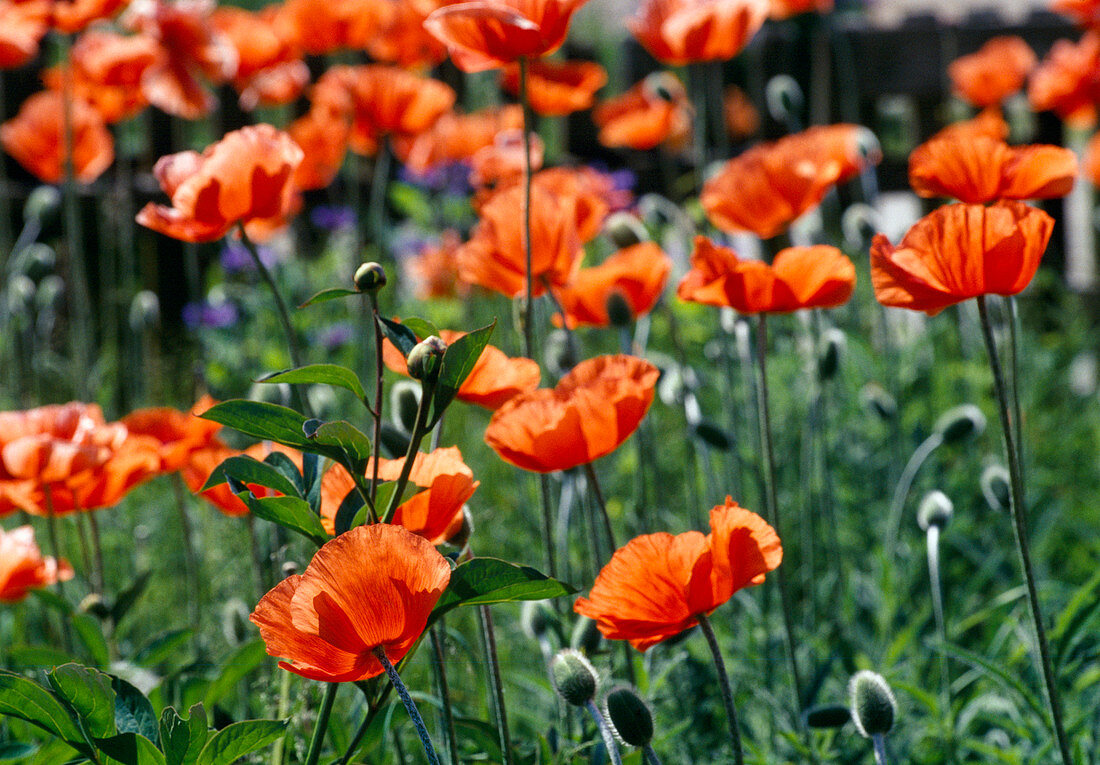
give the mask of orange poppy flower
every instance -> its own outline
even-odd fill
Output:
[[[1100,186],[1100,133],[1096,133],[1090,140],[1087,146],[1082,163],[1082,171],[1084,176],[1095,186]]]
[[[770,143],[757,145],[726,163],[720,172],[705,183],[700,200],[710,221],[721,230],[729,232],[750,231],[763,238],[775,236],[802,214],[817,206],[832,187],[849,179],[879,159],[877,145],[869,131],[859,126],[842,124],[815,127]]]
[[[157,40],[160,50],[158,60],[144,71],[141,85],[148,102],[167,113],[189,120],[199,119],[209,113],[216,104],[216,99],[207,89],[203,81],[218,84],[231,80],[237,72],[238,55],[229,38],[211,24],[211,16],[216,4],[213,0],[150,0],[131,7],[125,17],[128,26]]]
[[[546,116],[561,116],[590,108],[594,102],[596,92],[607,83],[607,74],[603,67],[592,61],[559,61],[547,59],[532,61],[528,67],[527,92],[530,107],[535,113]],[[519,64],[512,64],[503,69],[501,79],[502,88],[511,95],[519,97]]]
[[[943,128],[934,135],[933,139],[949,139],[954,141],[965,142],[970,140],[974,137],[986,137],[1001,141],[1007,140],[1009,133],[1009,127],[998,107],[988,107],[972,118],[951,124]]]
[[[346,116],[321,106],[315,106],[303,116],[294,121],[287,129],[289,136],[303,150],[303,159],[294,172],[292,182],[295,189],[302,191],[325,188],[334,180],[340,169],[346,156],[351,127]]]
[[[685,301],[733,308],[743,313],[785,313],[807,308],[829,308],[847,303],[854,289],[856,274],[854,265],[838,248],[825,245],[786,248],[779,252],[770,266],[760,261],[741,260],[732,249],[720,246],[701,236],[697,236],[691,259],[692,268],[679,284],[677,295]]]
[[[312,55],[324,55],[345,48],[359,49],[365,47],[389,21],[392,11],[391,4],[382,0],[342,0],[338,3],[327,0],[286,0],[277,10],[272,19],[280,36],[297,49]]]
[[[948,72],[956,95],[972,105],[981,108],[998,104],[1023,87],[1028,75],[1037,63],[1035,54],[1027,43],[1019,36],[999,36],[989,40],[977,52],[958,58],[949,65]]]
[[[1096,0],[1053,0],[1050,4],[1050,10],[1071,17],[1079,25],[1087,27],[1095,27],[1100,26],[1100,3]]]
[[[99,30],[89,30],[78,37],[70,52],[73,95],[93,106],[107,123],[112,124],[133,117],[148,105],[140,85],[145,72],[158,58],[160,51],[157,41],[145,35],[125,35]],[[43,73],[43,80],[50,89],[60,92],[63,88],[63,73],[60,67],[54,67]]]
[[[644,651],[695,626],[699,615],[708,615],[745,587],[762,584],[766,574],[779,566],[784,556],[780,540],[774,529],[760,516],[739,506],[728,496],[724,505],[715,506],[710,513],[710,533],[704,536],[700,531],[690,531],[675,536],[662,532],[636,537],[618,550],[600,572],[587,598],[579,597],[574,606],[576,612],[593,619],[606,639],[626,639],[636,649]]]
[[[1064,120],[1085,124],[1094,122],[1096,117],[1095,105],[1100,99],[1100,33],[1091,29],[1076,43],[1066,40],[1057,41],[1040,64],[1032,72],[1028,87],[1028,97],[1032,108],[1038,111],[1051,110]]]
[[[474,0],[445,6],[432,12],[424,21],[424,28],[447,47],[456,66],[466,72],[475,72],[498,68],[521,59],[535,59],[554,52],[564,43],[571,17],[587,0]]]
[[[292,176],[303,157],[303,152],[287,134],[269,125],[261,124],[230,132],[202,153],[187,151],[163,157],[155,164],[154,173],[162,188],[172,199],[172,208],[150,202],[137,214],[137,222],[169,236],[189,242],[206,242],[221,238],[238,222],[279,217],[290,209],[293,193]]]
[[[601,356],[583,361],[566,374],[553,389],[537,389],[514,397],[495,412],[485,433],[485,441],[506,461],[526,470],[544,473],[568,469],[591,462],[614,451],[635,431],[652,403],[659,370],[646,360],[624,355]]]
[[[616,190],[611,176],[586,166],[573,167],[558,166],[536,173],[532,179],[532,184],[560,197],[573,197],[576,201],[575,217],[577,232],[582,242],[586,243],[597,237],[612,204],[618,208],[629,206],[631,199],[629,194]],[[475,208],[480,212],[482,203],[480,199],[475,199]],[[520,180],[515,178],[514,182],[517,186]]]
[[[881,233],[874,237],[871,249],[871,271],[876,297],[883,305],[908,308],[934,315],[946,307],[979,295],[989,294],[1012,295],[1021,292],[1033,278],[1051,235],[1054,221],[1046,212],[1017,201],[1002,201],[991,206],[954,204],[939,208],[916,223],[896,248]]]
[[[628,29],[650,54],[665,65],[679,66],[697,62],[731,59],[744,48],[766,20],[770,9],[768,0],[645,0],[637,14],[626,22]]]
[[[376,61],[392,64],[409,69],[428,69],[442,62],[447,56],[447,48],[424,28],[424,20],[435,7],[432,3],[419,3],[406,0],[387,0],[390,7],[388,19],[379,32],[370,39],[366,47],[369,54]]]
[[[398,506],[392,522],[426,539],[433,544],[442,544],[454,536],[463,525],[463,507],[481,483],[473,479],[473,472],[464,462],[458,447],[437,448],[429,453],[417,452],[409,477],[412,484],[423,489]],[[321,496],[321,524],[330,535],[335,533],[335,517],[343,500],[355,487],[353,480],[343,467],[334,464],[322,477]],[[379,478],[383,481],[395,481],[399,479],[405,459],[391,459],[379,458]],[[367,464],[365,475],[373,476],[373,460]]]
[[[222,6],[211,15],[211,23],[228,38],[238,54],[238,67],[232,83],[238,92],[241,108],[249,111],[259,106],[274,106],[292,102],[301,94],[310,78],[309,70],[290,40],[283,36],[275,21],[276,9],[271,5],[258,14],[230,6]]]
[[[755,134],[759,129],[760,121],[759,114],[753,104],[744,91],[735,85],[730,85],[723,90],[723,113],[724,121],[727,131],[732,138],[746,138]]]
[[[302,575],[291,575],[263,597],[249,618],[259,629],[268,654],[283,659],[278,665],[286,670],[310,679],[333,682],[361,681],[383,673],[384,669],[373,652],[381,647],[390,661],[397,664],[419,640],[431,611],[449,582],[451,570],[447,560],[427,541],[396,525],[376,524],[354,528],[322,546]]]
[[[249,511],[247,505],[234,494],[228,483],[219,484],[199,494],[200,490],[217,467],[230,457],[244,455],[261,461],[274,451],[287,455],[301,471],[303,462],[301,453],[288,447],[269,442],[256,443],[243,451],[230,448],[215,436],[208,445],[191,451],[180,470],[181,476],[190,491],[202,497],[224,514],[233,517],[247,515]],[[250,483],[247,488],[258,498],[281,496],[279,492]]]
[[[446,229],[438,242],[425,245],[417,252],[402,261],[404,272],[414,285],[414,294],[419,299],[448,298],[465,297],[469,290],[469,286],[459,278],[456,256],[458,248],[461,244],[458,232],[453,229]]]
[[[1025,199],[1054,198],[1064,196],[1071,190],[1077,173],[1077,158],[1071,150],[1049,145],[1034,145],[1012,148],[1001,140],[982,135],[949,135],[945,138],[934,137],[914,150],[909,157],[909,181],[915,192],[922,197],[947,196],[969,203],[985,203],[1000,199]]]
[[[521,107],[516,105],[486,109],[466,114],[451,112],[445,113],[426,130],[413,137],[395,143],[396,152],[410,170],[422,173],[429,169],[448,162],[469,161],[480,150],[491,145],[502,132],[521,129],[523,121]]]
[[[498,132],[492,143],[477,150],[470,159],[471,168],[469,178],[469,183],[477,189],[499,188],[518,183],[522,180],[528,160],[533,174],[543,167],[545,146],[538,134],[533,132],[528,135],[528,153],[525,157],[522,128],[515,128]],[[477,194],[475,196],[475,207],[478,203]]]
[[[779,20],[806,13],[828,13],[834,8],[834,0],[771,0],[770,13],[770,18]]]
[[[516,395],[537,389],[541,374],[537,362],[523,357],[511,358],[494,346],[487,345],[475,363],[469,375],[460,387],[457,395],[458,399],[492,410],[497,409]],[[402,375],[408,375],[404,357],[389,340],[385,338],[383,346],[383,360],[388,368]],[[453,343],[466,333],[442,329],[439,336],[448,344]]]
[[[565,313],[569,326],[609,326],[611,322],[608,305],[613,296],[624,301],[631,314],[635,318],[651,310],[663,292],[671,267],[671,260],[654,242],[643,242],[617,251],[598,266],[579,270],[573,280],[555,293]]]
[[[130,434],[144,436],[154,439],[159,444],[160,472],[171,473],[180,470],[195,450],[221,445],[216,435],[221,428],[221,424],[196,416],[211,407],[216,402],[208,396],[204,396],[186,413],[172,408],[162,407],[135,410],[122,418],[121,422]]]
[[[112,17],[128,4],[129,0],[51,0],[52,27],[58,31],[67,34],[74,34],[83,30],[95,21]]]
[[[65,146],[63,128],[63,104],[61,95],[53,91],[44,91],[31,96],[23,102],[17,115],[0,126],[0,142],[7,153],[13,157],[26,169],[42,181],[48,183],[58,183],[63,179]],[[83,183],[90,183],[100,176],[114,160],[113,139],[100,114],[83,100],[75,99],[71,102],[73,137],[73,166],[76,179]]]
[[[24,65],[38,54],[40,41],[48,30],[49,8],[45,0],[18,2],[7,0],[0,0],[0,69],[15,68]]]
[[[601,102],[593,111],[593,121],[599,129],[598,141],[605,146],[647,150],[666,143],[675,148],[681,148],[687,144],[691,132],[692,112],[684,87],[676,76],[668,72],[655,72],[621,95]]]
[[[33,527],[26,525],[7,531],[0,529],[0,602],[14,603],[24,599],[30,590],[45,587],[60,581],[72,579],[74,571],[66,560],[57,561],[52,557],[43,557],[35,541]]]

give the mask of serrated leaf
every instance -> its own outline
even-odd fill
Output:
[[[338,365],[328,364],[314,364],[265,376],[257,382],[266,383],[324,384],[349,390],[361,400],[366,400],[366,394],[358,377],[352,370]]]
[[[160,720],[160,738],[165,755],[167,765],[192,765],[196,762],[208,736],[206,716],[202,703],[191,706],[188,718],[184,719],[171,707],[164,708]]]
[[[110,676],[97,670],[75,663],[69,663],[55,668],[47,674],[47,678],[55,693],[79,718],[86,732],[91,736],[97,738],[113,736],[116,732],[114,707],[116,695],[112,688],[112,680]]]
[[[0,713],[24,720],[59,738],[86,755],[90,752],[73,717],[60,701],[46,689],[30,680],[4,670],[0,670]]]
[[[226,459],[213,471],[200,491],[204,491],[225,482],[228,476],[245,485],[258,485],[273,489],[287,496],[300,496],[298,488],[280,469],[271,464],[258,461],[248,455],[238,455]]]
[[[106,667],[110,661],[109,649],[99,620],[88,614],[75,614],[72,621],[75,632],[96,665]]]
[[[215,733],[206,744],[199,757],[196,765],[230,765],[238,759],[271,743],[283,735],[287,725],[285,721],[267,720],[248,720],[231,724]]]
[[[320,520],[306,501],[297,497],[272,497],[258,498],[249,491],[245,490],[235,494],[244,502],[255,517],[270,521],[302,535],[319,545],[328,540],[328,536],[323,527]]]
[[[303,308],[342,298],[362,294],[355,290],[350,290],[342,288],[331,288],[322,290],[311,297],[305,302],[298,307]]]
[[[137,575],[130,585],[120,592],[111,607],[110,612],[113,623],[117,626],[130,610],[144,591],[150,579],[151,571],[147,570]]]
[[[223,662],[221,673],[207,688],[203,701],[204,707],[211,709],[235,687],[237,683],[261,664],[267,655],[263,641],[258,638],[239,647]]]
[[[233,399],[218,404],[203,413],[201,417],[221,424],[253,437],[272,441],[289,446],[295,447],[310,446],[302,430],[302,426],[305,421],[305,417],[293,409],[269,403],[242,399]]]
[[[159,735],[156,715],[150,702],[141,691],[122,678],[112,677],[111,686],[115,693],[114,714],[114,722],[119,733],[136,733],[156,743]]]
[[[105,763],[113,764],[117,762],[121,765],[166,765],[166,758],[148,738],[132,732],[126,732],[111,737],[100,739],[95,739],[96,747],[109,756]]]
[[[547,599],[571,594],[577,591],[568,585],[545,575],[533,568],[514,564],[494,558],[475,558],[456,567],[453,571],[447,588],[437,603],[428,620],[429,626],[443,614],[461,605],[480,605],[504,602]]]
[[[431,412],[428,424],[428,430],[437,423],[465,380],[471,372],[487,344],[496,324],[495,318],[491,324],[464,335],[449,345],[443,357],[439,375],[433,395]]]
[[[382,317],[378,317],[378,321],[380,322],[384,333],[401,353],[403,357],[407,358],[409,353],[416,345],[419,341],[415,333],[409,328],[400,323]]]
[[[350,468],[353,473],[361,474],[365,470],[367,461],[371,455],[371,442],[367,436],[348,422],[342,420],[323,423],[314,429],[307,437],[316,444],[332,447],[341,450],[348,460],[345,466]]]

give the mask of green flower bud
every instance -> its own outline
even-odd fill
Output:
[[[980,484],[983,495],[988,505],[992,510],[999,511],[1007,510],[1010,506],[1010,477],[1008,472],[1001,464],[991,464],[984,469],[980,477]]]
[[[243,601],[237,598],[233,598],[226,602],[222,608],[221,615],[221,623],[223,635],[231,646],[238,646],[251,639],[254,628],[249,621],[249,609]]]
[[[818,359],[818,375],[820,380],[832,380],[839,368],[840,358],[846,344],[846,338],[843,332],[832,327],[823,334],[822,345]]]
[[[421,386],[415,382],[408,380],[401,380],[393,385],[390,392],[390,411],[393,422],[407,433],[411,433],[414,426],[421,399]]]
[[[595,697],[598,681],[598,675],[595,669],[585,656],[576,650],[567,649],[559,652],[553,659],[550,668],[551,679],[558,694],[570,705],[583,707]]]
[[[617,737],[626,744],[636,747],[643,747],[649,744],[654,734],[653,716],[648,706],[632,688],[620,686],[611,690],[607,695],[604,702],[605,715]]]
[[[445,544],[456,549],[460,552],[464,551],[468,545],[469,541],[474,529],[472,517],[468,505],[464,505],[462,509],[462,522],[458,530],[445,540]]]
[[[881,675],[869,670],[861,670],[852,677],[849,684],[851,715],[860,734],[865,738],[888,733],[893,726],[897,711],[897,703],[890,687]]]
[[[418,380],[433,382],[438,376],[441,367],[443,355],[447,352],[447,345],[442,339],[433,335],[418,343],[409,353],[407,360],[407,366],[410,376]]]
[[[13,266],[14,270],[20,271],[36,281],[55,271],[57,263],[57,255],[55,250],[47,244],[36,242],[27,246],[20,251]]]
[[[79,612],[91,615],[102,620],[110,617],[111,612],[102,595],[94,592],[84,597],[81,601],[78,607]]]
[[[594,654],[599,651],[602,635],[598,629],[597,624],[593,619],[580,615],[574,625],[570,640],[571,647],[588,655]]]
[[[923,531],[927,531],[933,525],[942,529],[949,521],[953,513],[953,503],[942,491],[934,490],[925,495],[920,504],[917,515],[918,524]]]
[[[359,292],[374,292],[384,287],[387,283],[387,277],[384,269],[378,262],[367,262],[360,265],[357,269],[354,275],[354,281],[356,288]]]
[[[620,291],[616,290],[608,294],[607,303],[608,316],[611,325],[617,327],[629,327],[633,322],[635,317],[632,308],[624,295]]]
[[[574,367],[579,362],[577,345],[571,334],[561,329],[557,329],[550,332],[547,336],[544,351],[544,358],[547,369],[555,376],[562,376]]]
[[[823,729],[840,728],[852,719],[851,712],[847,706],[840,704],[831,704],[812,707],[806,711],[805,718],[807,726],[816,729]]]
[[[54,273],[42,279],[39,283],[35,297],[35,306],[38,311],[50,311],[60,304],[62,298],[66,291],[65,281]]]
[[[622,211],[617,211],[606,218],[604,223],[603,230],[616,248],[621,249],[641,243],[649,240],[649,236],[642,222],[632,214]]]
[[[33,304],[37,288],[33,280],[23,274],[15,274],[8,280],[6,300],[8,309],[11,313],[18,315],[28,314]]]
[[[58,211],[62,202],[62,195],[57,187],[49,185],[37,186],[30,194],[24,206],[23,213],[25,221],[35,220],[41,223]]]
[[[540,601],[525,601],[521,612],[521,627],[525,635],[536,640],[545,637],[552,626],[557,620],[557,616],[547,600]]]
[[[283,562],[281,568],[282,576],[285,578],[295,575],[299,572],[299,564],[295,561],[290,560]]]
[[[964,404],[948,410],[939,417],[934,426],[934,430],[941,435],[945,443],[957,443],[977,437],[984,431],[986,424],[986,418],[979,408],[972,404]]]
[[[885,422],[892,422],[897,417],[897,405],[895,399],[877,383],[868,383],[861,391],[860,397],[863,404]]]
[[[129,323],[132,331],[139,334],[145,331],[156,328],[160,322],[160,310],[159,299],[155,292],[147,290],[142,290],[135,295],[131,302],[129,313]]]

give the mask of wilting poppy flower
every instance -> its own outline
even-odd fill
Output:
[[[204,85],[204,81],[216,84],[228,81],[237,73],[238,55],[229,38],[211,24],[211,15],[216,5],[215,0],[149,0],[132,6],[124,16],[127,26],[156,40],[160,49],[157,61],[147,68],[143,74],[141,86],[149,103],[170,114],[189,120],[201,118],[212,110],[217,101]]]
[[[671,260],[654,242],[644,242],[617,251],[598,266],[580,269],[570,283],[555,291],[570,326],[610,326],[611,320],[609,313],[609,300],[620,300],[633,318],[645,314],[655,305],[663,290],[671,267]]]
[[[23,2],[12,2],[8,0],[0,0],[0,69],[20,67],[37,55],[40,41],[48,30],[49,7],[46,0],[31,0]]]
[[[1076,155],[1070,150],[1051,145],[1009,146],[1001,140],[982,135],[949,135],[945,137],[934,137],[914,150],[909,157],[909,182],[918,195],[926,197],[945,196],[969,203],[985,203],[1000,199],[1033,199],[1062,197],[1071,191],[1077,172]]]
[[[583,361],[566,374],[553,389],[539,389],[518,395],[507,402],[494,414],[485,433],[485,440],[504,460],[524,469],[544,473],[568,469],[591,462],[614,451],[636,430],[652,402],[659,370],[647,361],[626,355],[601,356]]]
[[[309,71],[292,42],[284,36],[275,21],[276,9],[271,5],[259,14],[231,6],[222,6],[211,15],[211,23],[228,38],[238,54],[238,66],[232,83],[240,95],[240,106],[247,111],[260,106],[280,105],[296,100],[309,80]]]
[[[197,494],[213,472],[227,459],[234,456],[248,456],[261,461],[274,451],[286,454],[301,471],[303,460],[300,452],[278,444],[266,442],[256,444],[242,451],[230,448],[216,438],[211,443],[202,448],[191,451],[181,469],[181,476],[190,491]],[[212,487],[199,495],[227,516],[245,516],[249,511],[244,502],[234,494],[227,482]],[[257,498],[280,496],[277,491],[250,483],[247,487]]]
[[[535,59],[553,52],[564,43],[571,15],[588,0],[475,0],[445,6],[434,11],[424,21],[424,29],[446,45],[455,64],[465,72],[475,72],[498,68],[521,59]]]
[[[205,242],[222,238],[236,223],[281,216],[289,210],[293,191],[292,176],[304,154],[287,134],[269,125],[261,124],[230,132],[202,153],[187,151],[163,157],[155,165],[154,172],[163,190],[171,197],[172,207],[148,203],[137,215],[137,222],[169,236],[189,242]]]
[[[988,294],[1013,295],[1023,290],[1033,278],[1051,235],[1054,222],[1045,212],[1017,201],[1003,201],[990,206],[954,204],[939,208],[916,223],[895,248],[881,233],[874,237],[871,249],[871,271],[876,297],[883,305],[908,308],[934,315],[946,307],[976,296]]]
[[[617,551],[599,574],[587,598],[579,597],[574,606],[575,612],[594,619],[600,632],[608,639],[625,639],[638,650],[643,651],[696,625],[699,615],[708,615],[743,588],[763,583],[766,574],[779,566],[784,556],[780,540],[774,529],[760,516],[739,506],[728,497],[723,505],[715,506],[710,513],[710,534],[692,531],[674,536],[664,532],[637,536]]]
[[[391,522],[427,539],[431,544],[441,544],[452,538],[462,527],[464,506],[481,482],[474,481],[472,470],[465,464],[458,447],[437,448],[429,453],[417,452],[408,480],[414,485],[423,489],[398,506]],[[326,531],[332,535],[335,531],[335,518],[341,503],[355,485],[350,475],[340,465],[334,465],[323,475],[321,490],[321,521]],[[399,479],[405,460],[379,458],[379,479],[383,481],[395,481]],[[364,475],[373,476],[373,462],[368,462]]]
[[[637,14],[626,22],[628,29],[654,58],[666,65],[677,66],[698,62],[730,59],[744,48],[766,20],[770,9],[768,0],[645,0]]]
[[[63,123],[63,104],[61,95],[53,91],[44,91],[33,95],[23,102],[17,115],[0,126],[0,141],[5,151],[13,157],[25,168],[45,183],[59,183],[63,178],[65,146]],[[90,183],[100,176],[114,160],[113,139],[102,118],[96,110],[82,100],[74,99],[71,103],[73,138],[73,166],[76,179],[84,183]]]
[[[430,128],[403,142],[399,141],[395,143],[396,152],[410,170],[422,173],[436,166],[452,162],[469,161],[480,150],[491,145],[502,132],[521,129],[523,122],[521,107],[516,105],[481,110],[466,114],[451,112],[441,115]]]
[[[457,395],[458,399],[492,410],[497,409],[516,395],[536,389],[541,378],[538,363],[528,358],[510,358],[495,346],[487,345],[475,363],[469,375],[460,387]],[[404,358],[388,339],[383,344],[383,358],[387,367],[403,376],[408,374]],[[449,345],[466,333],[441,329],[441,338]]]
[[[1060,40],[1055,43],[1041,63],[1032,72],[1028,86],[1028,97],[1032,107],[1037,111],[1052,110],[1062,119],[1080,123],[1090,123],[1095,121],[1096,111],[1095,105],[1100,99],[1100,33],[1090,29],[1077,43],[1067,40]]]
[[[296,48],[313,55],[322,55],[346,48],[364,48],[390,19],[391,5],[383,0],[342,0],[336,3],[325,0],[286,0],[278,9],[273,19],[280,36]]]
[[[71,87],[73,96],[92,105],[107,123],[114,123],[136,116],[148,103],[140,85],[146,70],[157,61],[160,52],[157,40],[145,35],[125,35],[94,29],[81,34],[71,49],[69,58],[72,76]],[[43,79],[50,89],[61,92],[64,88],[62,67],[54,67],[43,73]]]
[[[122,418],[121,422],[130,434],[149,437],[157,441],[160,460],[160,473],[171,473],[180,470],[194,451],[221,444],[216,435],[222,426],[218,423],[201,418],[197,414],[207,410],[216,402],[206,395],[193,406],[188,413],[167,407],[159,407],[135,410]]]
[[[999,36],[989,40],[977,52],[958,58],[949,65],[948,72],[956,95],[972,105],[981,108],[999,104],[1024,86],[1027,77],[1037,62],[1035,54],[1025,41],[1017,36]]]
[[[426,540],[396,525],[375,524],[355,528],[323,545],[302,574],[288,577],[263,597],[249,618],[259,629],[269,655],[280,657],[280,667],[310,679],[333,682],[360,681],[383,673],[384,669],[373,651],[381,647],[392,664],[401,660],[421,636],[431,611],[449,582],[451,569],[445,558]]]
[[[781,232],[800,215],[817,206],[832,187],[849,179],[880,158],[876,142],[868,130],[858,125],[817,126],[774,142],[755,146],[727,162],[719,173],[706,182],[701,197],[701,202],[710,221],[718,228],[728,232],[749,231],[767,239]]]
[[[675,148],[682,148],[690,137],[692,113],[685,89],[679,79],[669,72],[655,72],[621,95],[601,102],[593,111],[593,121],[599,129],[598,141],[605,146],[648,150],[665,143]]]
[[[770,266],[760,261],[741,260],[732,249],[720,246],[701,236],[697,236],[691,259],[692,268],[678,286],[678,296],[683,300],[718,306],[731,307],[743,313],[785,313],[807,308],[823,308],[839,306],[848,301],[854,289],[856,274],[853,263],[837,248],[825,245],[786,248],[778,253]]]
[[[52,585],[58,581],[66,581],[73,577],[73,569],[66,560],[57,561],[52,557],[43,557],[35,541],[33,527],[26,525],[7,531],[0,529],[0,602],[12,603],[22,600],[30,590]]]
[[[530,107],[535,113],[546,116],[561,116],[590,108],[594,101],[596,92],[607,83],[607,74],[603,67],[592,61],[559,61],[547,59],[533,61],[528,65],[527,94]],[[514,64],[503,69],[501,83],[504,90],[514,96],[519,96],[519,64]]]

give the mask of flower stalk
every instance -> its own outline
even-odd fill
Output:
[[[318,716],[310,742],[305,761],[305,765],[317,765],[321,753],[322,745],[327,729],[336,694],[339,688],[339,683],[333,682],[327,684]]]
[[[723,700],[726,710],[731,742],[734,752],[734,759],[735,765],[743,765],[743,754],[738,719],[728,675],[717,639],[708,618],[705,614],[698,614],[697,620],[709,646],[718,676]]]
[[[399,695],[412,721],[424,748],[428,760],[431,765],[440,765],[440,761],[419,711],[407,688],[401,679],[397,671],[386,655],[383,647],[379,646],[373,649],[373,653],[382,665],[393,686]]]

